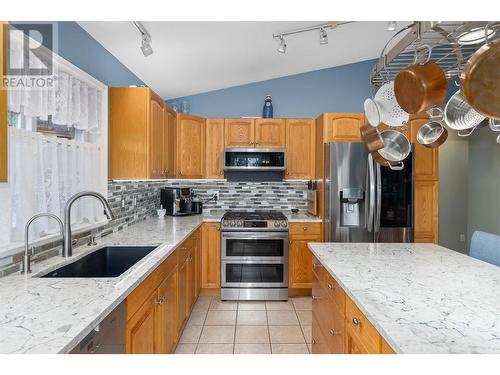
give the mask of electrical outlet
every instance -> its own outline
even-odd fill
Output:
[[[466,237],[465,234],[460,234],[460,242],[464,242],[466,241]]]
[[[125,199],[122,199],[121,202],[121,208],[125,208]]]
[[[218,201],[219,199],[219,191],[215,191],[213,195],[215,201]]]
[[[134,208],[137,204],[137,199],[135,196],[133,199],[133,206]]]

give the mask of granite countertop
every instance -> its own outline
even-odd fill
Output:
[[[290,212],[284,212],[289,222],[322,222],[322,219],[316,216],[307,213],[301,212],[294,214]]]
[[[327,270],[339,283],[393,349],[399,353],[500,353],[500,268],[437,245],[429,244],[345,243],[315,243],[308,246]]]
[[[138,223],[98,240],[98,245],[92,247],[84,246],[74,249],[74,255],[69,259],[54,257],[40,263],[32,265],[33,273],[29,275],[12,275],[0,279],[0,353],[67,353],[105,317],[126,298],[129,293],[172,253],[175,248],[205,221],[220,221],[222,214],[206,214],[176,218],[168,217],[162,218],[154,217]],[[36,274],[43,274],[85,255],[105,245],[142,245],[159,246],[118,278],[60,278],[38,278]]]

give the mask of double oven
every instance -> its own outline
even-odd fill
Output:
[[[236,212],[227,212],[222,219],[221,252],[221,300],[288,300],[288,224],[285,216],[278,212]]]

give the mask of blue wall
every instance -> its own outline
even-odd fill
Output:
[[[142,81],[80,26],[75,22],[58,22],[58,54],[70,62],[94,77],[109,86],[145,85]]]
[[[324,112],[363,112],[363,101],[372,94],[369,79],[369,73],[376,60],[369,60],[363,62],[278,78],[209,92],[166,101],[170,104],[174,102],[180,103],[183,99],[187,99],[190,106],[190,113],[208,117],[228,117],[261,116],[263,103],[266,94],[272,95],[274,112],[274,117],[315,117]]]

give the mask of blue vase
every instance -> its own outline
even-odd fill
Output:
[[[273,118],[273,111],[272,100],[270,95],[267,95],[265,99],[263,110],[263,114],[262,117],[265,118]]]

